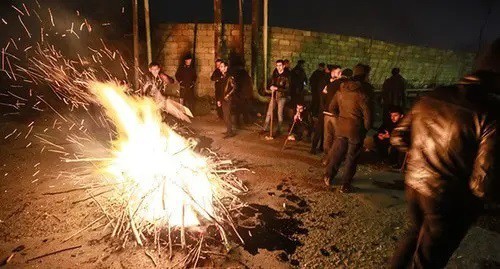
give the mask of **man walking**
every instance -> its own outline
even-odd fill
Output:
[[[482,200],[497,196],[492,187],[497,179],[493,172],[498,156],[498,116],[496,100],[491,96],[500,94],[500,39],[497,39],[489,56],[479,66],[479,71],[472,75],[464,78],[458,85],[438,88],[428,95],[421,98],[395,129],[391,137],[391,143],[400,149],[407,152],[406,194],[411,225],[407,235],[400,243],[391,262],[391,268],[443,268],[471,226],[475,221],[483,208]]]
[[[224,138],[232,137],[235,135],[233,131],[232,120],[232,103],[236,89],[234,80],[233,76],[229,75],[227,71],[228,71],[228,65],[225,61],[221,61],[219,69],[220,69],[222,75],[221,79],[222,93],[219,100],[217,100],[217,105],[222,108],[223,112],[224,121],[226,126],[226,130]]]
[[[214,82],[215,94],[215,100],[221,100],[222,98],[223,90],[221,81],[222,79],[222,74],[220,70],[220,65],[222,61],[221,59],[217,59],[215,62],[215,70],[212,72],[210,80]],[[216,105],[216,109],[217,115],[219,119],[223,119],[223,115],[221,106]]]
[[[362,150],[363,140],[367,131],[371,128],[372,122],[372,113],[369,102],[369,98],[362,88],[362,84],[358,81],[349,80],[342,83],[340,89],[335,95],[331,104],[331,108],[337,121],[335,133],[335,139],[327,157],[328,162],[324,179],[326,185],[330,186],[337,173],[341,163],[345,160],[345,171],[343,175],[341,192],[347,193],[352,191],[352,180],[356,172],[358,159]]]
[[[180,83],[180,103],[189,108],[192,112],[194,108],[195,94],[194,89],[197,77],[195,69],[192,63],[192,55],[187,55],[184,59],[182,65],[178,69],[175,75],[176,80]]]
[[[274,108],[277,108],[278,115],[278,119],[277,134],[281,134],[281,128],[283,121],[283,112],[290,86],[290,82],[289,73],[285,71],[283,60],[276,60],[276,72],[272,74],[271,84],[269,88],[272,94],[267,111],[266,116],[264,127],[264,132],[269,131],[269,124],[274,112]]]

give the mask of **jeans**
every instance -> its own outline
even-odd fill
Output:
[[[327,160],[328,158],[328,164],[326,168],[326,174],[332,181],[337,174],[341,164],[345,159],[345,171],[342,177],[342,183],[346,185],[350,185],[354,176],[356,172],[359,157],[361,153],[363,144],[361,143],[350,143],[348,139],[343,137],[336,137],[331,148],[328,153]]]
[[[411,224],[406,236],[400,242],[391,261],[391,268],[441,268],[445,267],[450,257],[457,248],[470,227],[475,221],[479,215],[482,207],[478,199],[467,191],[463,191],[462,194],[446,195],[441,195],[438,197],[428,197],[421,194],[411,188],[407,188],[406,193]]]
[[[278,131],[281,131],[281,127],[283,120],[283,114],[286,101],[286,98],[281,98],[277,100],[275,99],[271,99],[268,106],[265,122],[264,126],[264,130],[268,131],[269,130],[269,126],[270,120],[274,112],[274,110],[277,106],[278,118]]]

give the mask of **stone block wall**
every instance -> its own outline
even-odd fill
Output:
[[[393,67],[399,67],[402,74],[413,89],[435,84],[450,84],[456,82],[462,75],[470,70],[475,54],[403,44],[399,44],[364,38],[277,27],[269,28],[268,74],[274,69],[274,62],[278,59],[290,59],[293,67],[300,58],[306,61],[306,71],[309,76],[314,70],[319,62],[335,64],[351,68],[358,63],[369,64],[372,68],[370,79],[376,87],[380,87],[385,79],[390,76],[390,72]],[[188,23],[186,24],[162,24],[156,30],[156,46],[160,52],[159,60],[168,74],[173,76],[184,53],[195,51],[196,66],[199,78],[197,88],[198,96],[213,95],[213,85],[209,78],[214,67],[214,29],[213,24],[196,24]],[[231,24],[225,24],[223,28],[223,35],[222,48],[226,56],[236,45],[236,41],[238,36],[237,25]],[[247,70],[250,70],[251,58],[250,52],[251,32],[251,25],[245,25],[245,59]],[[196,34],[196,48],[193,47],[195,30]],[[262,51],[261,44],[259,51]]]

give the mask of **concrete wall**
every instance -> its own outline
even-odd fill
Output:
[[[319,62],[331,63],[351,68],[361,62],[372,66],[371,81],[376,87],[380,87],[385,79],[390,76],[390,70],[394,67],[400,67],[402,75],[406,78],[411,87],[419,88],[434,84],[448,84],[456,82],[462,75],[470,70],[474,58],[474,54],[403,44],[399,44],[370,39],[277,27],[271,27],[269,33],[269,73],[274,67],[274,61],[278,59],[290,59],[293,67],[298,60],[302,59],[306,61],[306,71],[309,76]],[[185,53],[193,50],[195,24],[162,24],[156,30],[156,44],[159,51],[159,59],[168,74],[173,75],[179,64],[179,60]],[[198,96],[213,95],[213,86],[209,78],[214,66],[214,35],[213,24],[198,24],[196,28],[197,34],[195,56],[197,69],[199,77],[197,88]],[[223,50],[226,56],[234,49],[238,34],[237,25],[227,23],[224,27]],[[251,28],[246,24],[245,29],[245,59],[248,71],[251,63],[250,48]]]

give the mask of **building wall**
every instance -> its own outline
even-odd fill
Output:
[[[380,87],[385,79],[390,76],[390,70],[394,67],[399,67],[402,74],[413,89],[435,84],[450,84],[456,82],[462,75],[470,70],[474,58],[474,54],[403,44],[399,44],[364,38],[276,27],[271,27],[269,33],[268,72],[272,71],[275,59],[290,59],[293,67],[298,60],[302,59],[306,61],[305,69],[309,76],[319,62],[335,64],[351,68],[359,62],[369,64],[372,68],[370,79],[376,87]],[[159,60],[168,74],[173,75],[178,66],[183,55],[193,50],[195,25],[191,23],[184,24],[162,24],[155,31]],[[210,77],[214,67],[214,32],[213,24],[198,24],[196,28],[196,43],[195,54],[196,66],[199,78],[197,88],[198,96],[213,95],[213,87]],[[238,35],[237,25],[227,23],[223,28],[223,51],[226,56],[234,49]],[[251,25],[245,25],[245,59],[248,71],[252,60],[250,56]],[[261,43],[259,51],[263,51]],[[259,74],[259,80],[263,75]]]

